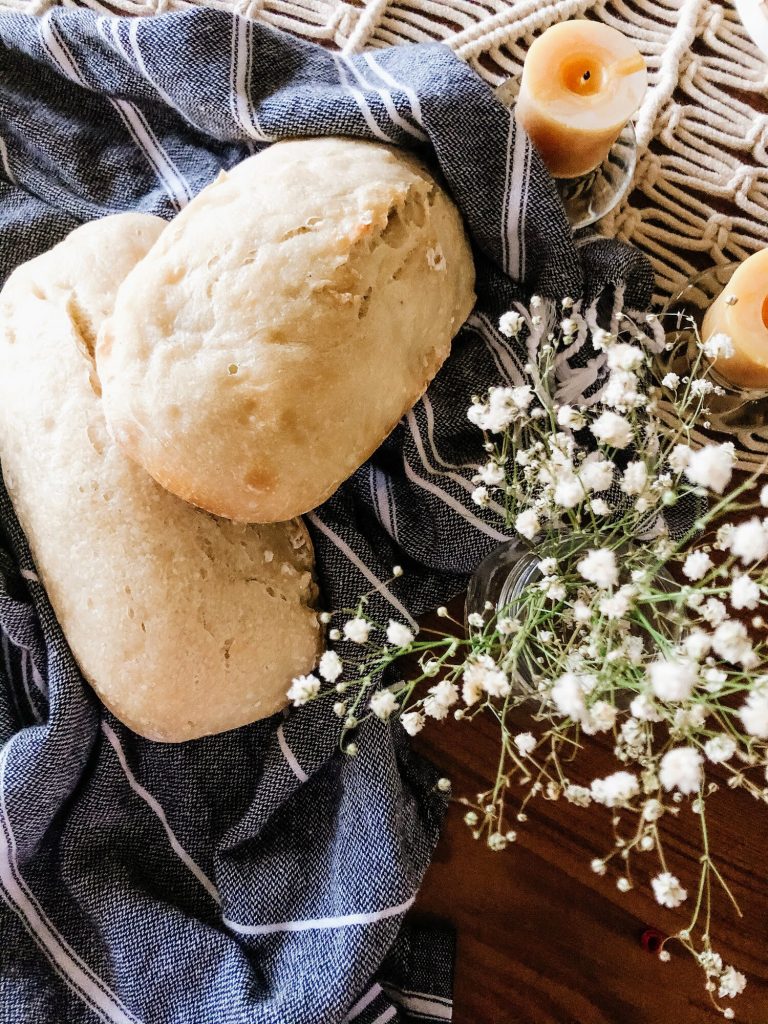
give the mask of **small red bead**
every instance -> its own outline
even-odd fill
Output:
[[[664,933],[657,929],[651,927],[644,930],[640,938],[641,945],[645,951],[655,954],[658,953],[663,943],[667,937]]]

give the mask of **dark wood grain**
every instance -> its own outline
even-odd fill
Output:
[[[590,870],[591,858],[610,852],[610,812],[602,808],[577,809],[563,801],[529,804],[527,823],[517,826],[518,841],[499,854],[471,836],[460,805],[452,803],[439,847],[417,903],[417,910],[448,920],[456,927],[458,946],[455,979],[454,1024],[700,1024],[721,1019],[710,1007],[699,968],[679,946],[671,944],[672,961],[665,964],[642,948],[639,937],[648,926],[670,934],[687,924],[690,907],[671,912],[654,903],[647,878],[658,870],[652,853],[635,860],[637,888],[624,895],[615,888],[615,874],[599,877]],[[742,791],[722,790],[711,799],[710,838],[717,862],[745,913],[740,921],[726,897],[717,895],[713,942],[724,958],[748,974],[748,989],[732,1003],[742,1024],[768,1024],[768,810]],[[417,747],[452,779],[455,796],[476,794],[494,777],[498,738],[493,722],[485,718],[470,725],[451,721],[424,730]],[[672,868],[691,891],[698,880],[699,820],[685,803],[664,847]],[[573,780],[583,782],[617,768],[607,742],[588,737]],[[525,714],[520,714],[520,728],[526,728]]]

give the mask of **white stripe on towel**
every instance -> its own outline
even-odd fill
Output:
[[[402,604],[389,590],[385,583],[376,577],[372,572],[342,539],[314,513],[309,513],[306,517],[332,541],[335,545],[386,600],[402,614],[411,625],[416,626],[416,621]]]
[[[8,741],[0,754],[0,891],[9,908],[15,912],[32,938],[41,949],[64,982],[103,1021],[113,1024],[141,1024],[113,991],[84,962],[55,928],[21,876],[17,858],[16,842],[6,803],[5,774],[9,751],[18,733]]]
[[[116,734],[106,722],[101,723],[102,730],[115,752],[121,767],[131,788],[150,808],[158,818],[168,838],[170,846],[185,866],[194,876],[217,904],[221,903],[219,894],[214,884],[207,876],[182,846],[170,826],[163,808],[159,803],[137,780],[128,765],[125,753]]]
[[[416,901],[414,896],[401,904],[370,913],[358,913],[333,917],[252,925],[244,924],[224,918],[224,923],[233,930],[245,935],[263,935],[281,932],[293,932],[328,929],[372,924],[402,914]]]
[[[308,781],[308,776],[303,770],[289,746],[285,737],[282,723],[277,729],[277,735],[280,748],[287,763],[296,777],[302,783]]]

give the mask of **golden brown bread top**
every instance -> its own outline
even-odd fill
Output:
[[[108,420],[119,443],[166,488],[207,510],[240,521],[280,521],[318,506],[370,455],[424,391],[450,351],[450,342],[473,306],[474,267],[461,219],[450,199],[420,162],[404,152],[373,143],[333,138],[282,142],[247,160],[203,191],[174,221],[119,288],[114,313],[101,331],[96,353]]]

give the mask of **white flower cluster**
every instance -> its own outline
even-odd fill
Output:
[[[465,636],[423,631],[395,619],[375,622],[366,599],[328,635],[345,646],[324,652],[314,673],[294,678],[288,695],[297,707],[330,693],[341,724],[343,749],[355,755],[363,718],[397,722],[413,737],[431,721],[471,721],[488,711],[501,728],[500,766],[495,784],[466,805],[465,822],[497,852],[507,848],[517,835],[508,825],[509,808],[518,784],[525,790],[515,820],[525,822],[527,802],[537,796],[582,807],[609,807],[614,830],[614,850],[591,865],[601,875],[613,864],[623,865],[616,884],[623,893],[635,885],[630,859],[656,850],[660,866],[646,875],[657,903],[672,910],[700,892],[691,928],[675,936],[700,960],[712,998],[732,998],[744,990],[745,978],[713,952],[703,925],[718,875],[709,850],[702,852],[699,882],[679,878],[665,867],[660,819],[672,827],[683,804],[704,820],[714,766],[729,782],[768,804],[768,639],[764,614],[768,598],[768,484],[745,518],[746,485],[734,479],[736,454],[732,443],[688,444],[716,386],[701,369],[732,352],[731,339],[717,334],[702,345],[688,376],[670,372],[655,381],[653,354],[664,349],[663,327],[651,314],[641,319],[616,312],[606,330],[575,301],[564,299],[560,309],[535,296],[528,311],[521,306],[501,316],[498,341],[524,355],[526,378],[473,397],[467,418],[484,433],[484,454],[472,474],[472,500],[517,535],[515,543],[536,551],[535,573],[505,608],[490,603],[469,613]],[[567,776],[585,737],[601,733],[614,752],[617,770],[588,781]],[[702,510],[684,538],[669,534],[666,522],[680,503]],[[571,352],[579,353],[579,368],[591,346],[581,388],[567,361]],[[677,429],[658,414],[661,400],[679,413]],[[406,655],[405,679],[387,673]],[[531,731],[519,727],[524,707],[531,711]],[[443,606],[436,615],[460,626]],[[691,934],[697,926],[702,943],[697,951]],[[737,522],[723,522],[739,506]]]
[[[533,402],[534,394],[530,385],[523,385],[516,387],[493,387],[489,389],[487,401],[483,402],[479,399],[470,406],[467,414],[470,421],[481,429],[490,433],[499,434],[524,417]]]

